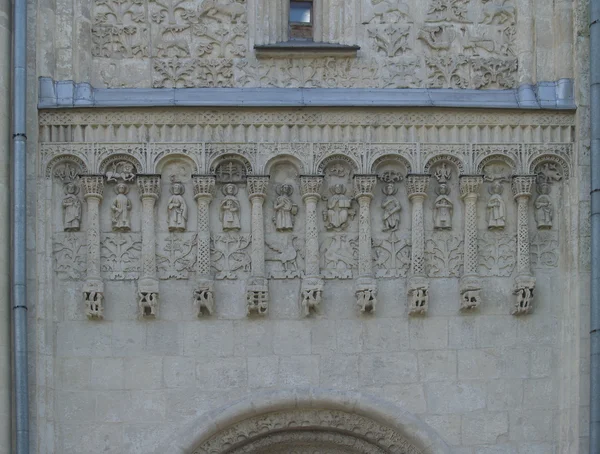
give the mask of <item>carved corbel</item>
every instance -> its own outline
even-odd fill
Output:
[[[213,199],[215,194],[216,178],[214,175],[193,175],[194,192],[194,196],[197,206],[197,258],[196,267],[199,279],[198,284],[195,290],[193,299],[197,312],[198,318],[207,315],[212,315],[214,312],[214,304],[215,300],[213,279],[211,271],[210,248],[210,204]]]
[[[359,245],[358,278],[355,285],[355,293],[357,300],[357,305],[361,312],[367,312],[371,313],[375,311],[377,300],[377,285],[373,275],[372,258],[372,244],[371,225],[370,206],[373,195],[373,190],[377,182],[377,175],[354,175],[354,187],[355,197],[359,205]]]
[[[477,224],[477,201],[483,180],[482,175],[460,175],[460,191],[465,207],[464,240],[464,260],[463,275],[460,281],[460,310],[465,311],[477,309],[481,303],[481,282],[478,273],[478,247]]]
[[[248,281],[246,290],[247,310],[248,315],[252,314],[265,315],[268,311],[268,303],[269,299],[268,290],[268,282],[266,278],[265,267],[265,252],[264,221],[263,206],[269,181],[269,176],[247,176],[247,186],[248,194],[251,204],[251,224],[252,232],[251,255],[251,275]]]
[[[427,313],[428,307],[428,292],[429,284],[425,270],[425,240],[424,217],[424,202],[427,197],[427,192],[430,179],[430,174],[409,174],[406,179],[407,191],[412,210],[412,241],[411,264],[411,274],[408,280],[408,311],[410,315],[423,315]]]
[[[319,258],[319,252],[317,204],[321,196],[322,185],[324,178],[322,175],[302,175],[300,178],[301,192],[306,214],[305,223],[305,274],[302,281],[301,294],[301,305],[304,316],[309,316],[311,312],[317,312],[321,309],[324,283],[320,273]]]
[[[514,198],[517,204],[517,275],[515,279],[515,284],[513,292],[515,296],[515,303],[512,312],[513,315],[522,315],[531,313],[533,309],[533,300],[535,285],[536,281],[531,272],[530,264],[529,229],[529,201],[532,194],[531,190],[536,178],[536,175],[519,175],[513,177],[512,184],[512,189]]]
[[[137,183],[142,203],[142,236],[141,275],[138,286],[138,305],[141,318],[154,318],[158,316],[159,294],[159,283],[156,270],[156,245],[155,222],[155,206],[160,194],[160,175],[137,175]]]
[[[99,213],[100,204],[103,199],[104,179],[104,175],[85,175],[81,177],[81,181],[87,206],[87,216],[88,220],[87,233],[87,275],[83,290],[84,301],[86,310],[86,314],[89,319],[103,319],[104,284],[101,277],[100,270],[100,236]]]

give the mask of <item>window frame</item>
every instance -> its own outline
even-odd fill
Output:
[[[314,41],[314,24],[315,0],[290,0],[289,3],[288,26],[288,39],[291,41]],[[292,22],[291,17],[292,3],[310,3],[310,22]]]

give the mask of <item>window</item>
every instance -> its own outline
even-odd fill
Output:
[[[289,37],[294,40],[313,40],[313,1],[299,1],[291,0],[290,3],[289,26],[290,26]]]

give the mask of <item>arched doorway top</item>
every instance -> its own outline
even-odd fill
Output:
[[[408,454],[452,454],[451,449],[433,429],[413,415],[390,403],[365,393],[311,388],[283,390],[258,393],[225,407],[204,414],[189,423],[154,453],[182,454],[284,452],[287,446],[310,446],[306,433],[312,431],[317,439],[331,443],[331,452],[353,453],[352,442],[357,446],[372,446],[371,450],[355,451],[362,452]]]

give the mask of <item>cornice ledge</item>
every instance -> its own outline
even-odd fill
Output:
[[[254,45],[257,58],[280,58],[301,57],[305,56],[310,57],[355,57],[360,48],[358,45],[349,45],[308,41],[290,40],[291,41],[262,45]]]
[[[515,89],[501,90],[445,89],[301,88],[121,88],[117,89],[93,88],[88,82],[58,81],[45,77],[40,77],[38,109],[58,109],[92,107],[107,108],[186,106],[191,107],[440,107],[541,110],[576,110],[573,79],[561,79],[555,82],[540,82],[536,85],[526,84]]]

